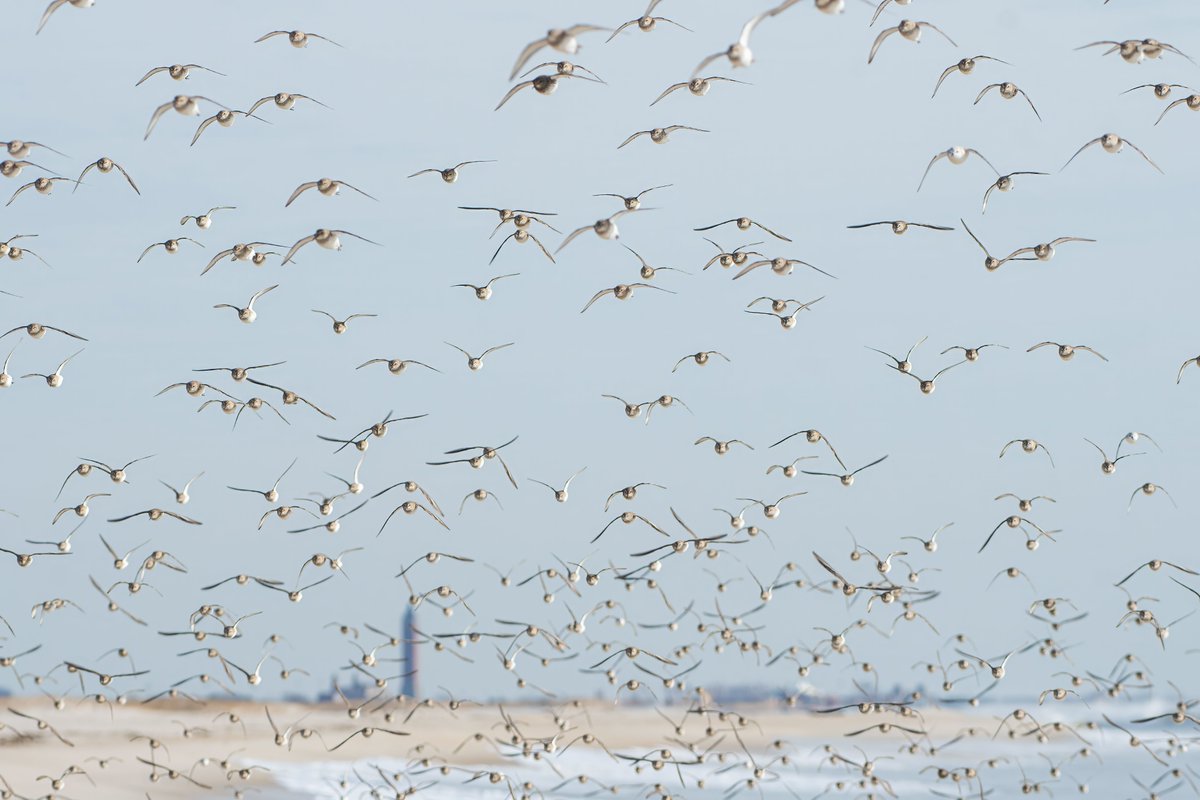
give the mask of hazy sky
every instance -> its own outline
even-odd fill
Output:
[[[872,8],[857,0],[831,18],[804,2],[757,28],[754,66],[734,71],[723,58],[704,72],[748,81],[649,103],[708,54],[725,49],[760,3],[663,3],[657,11],[691,28],[585,34],[576,60],[607,82],[564,81],[550,98],[525,90],[496,112],[516,54],[548,28],[586,22],[612,27],[640,13],[638,3],[204,3],[99,2],[93,9],[60,8],[36,39],[40,2],[12,15],[5,49],[14,66],[2,137],[40,141],[70,156],[35,150],[30,160],[71,179],[102,153],[124,165],[143,191],[94,170],[75,194],[63,183],[47,198],[28,191],[0,213],[2,235],[39,234],[26,243],[50,263],[4,261],[0,279],[3,328],[43,321],[89,338],[57,391],[28,379],[0,392],[6,462],[0,547],[65,537],[74,517],[49,525],[56,509],[113,485],[100,475],[59,484],[82,456],[116,464],[154,453],[93,509],[68,558],[36,560],[28,570],[0,560],[0,611],[16,630],[0,654],[46,645],[21,667],[45,672],[64,659],[93,664],[110,646],[129,646],[150,690],[216,665],[153,632],[182,629],[202,601],[256,616],[222,652],[251,667],[270,632],[287,637],[274,653],[314,674],[256,688],[265,696],[319,688],[356,652],[326,622],[397,627],[407,589],[392,576],[429,549],[477,558],[415,571],[422,591],[444,583],[472,596],[450,621],[422,606],[423,630],[498,630],[497,617],[559,628],[606,597],[620,599],[630,620],[661,623],[673,617],[657,593],[605,581],[578,599],[561,588],[547,607],[536,584],[503,591],[484,562],[522,579],[555,559],[638,566],[629,554],[667,542],[645,526],[613,526],[597,544],[607,494],[635,481],[661,482],[629,507],[676,534],[669,507],[706,535],[733,531],[714,508],[803,490],[774,522],[748,512],[771,536],[730,548],[716,561],[669,558],[659,579],[673,607],[713,613],[716,582],[740,577],[719,599],[727,613],[759,604],[749,570],[765,582],[788,560],[823,581],[813,549],[864,583],[873,570],[847,560],[852,541],[883,552],[952,521],[937,553],[910,557],[940,598],[922,607],[941,635],[914,623],[887,640],[868,630],[850,634],[854,656],[879,664],[882,685],[918,680],[912,662],[933,659],[949,634],[966,631],[983,656],[997,656],[1047,634],[1024,611],[1036,597],[1066,597],[1090,618],[1061,632],[1074,665],[1029,654],[1013,659],[1004,688],[1012,692],[1047,689],[1058,669],[1107,671],[1123,652],[1143,654],[1158,680],[1186,678],[1197,617],[1181,623],[1163,652],[1148,627],[1118,627],[1125,597],[1110,585],[1150,557],[1195,566],[1197,370],[1174,382],[1180,362],[1197,354],[1191,251],[1197,117],[1177,108],[1156,127],[1164,103],[1135,84],[1200,82],[1197,65],[1173,54],[1135,66],[1080,44],[1153,35],[1191,54],[1200,47],[1191,3],[1082,0],[955,3],[921,0],[868,26]],[[225,486],[267,487],[294,458],[300,461],[281,487],[285,498],[333,492],[359,459],[315,438],[350,436],[388,413],[430,415],[372,441],[361,473],[368,492],[414,478],[446,509],[450,534],[422,516],[399,516],[376,538],[383,517],[406,496],[398,489],[348,518],[340,532],[289,536],[278,519],[254,530],[268,504]],[[533,247],[508,243],[492,266],[494,214],[457,210],[460,204],[546,210],[563,234],[620,208],[600,192],[631,194],[662,183],[640,213],[620,219],[621,241],[667,271],[624,304],[607,297],[579,314],[595,291],[636,279],[638,263],[620,244],[582,235],[551,264]],[[257,377],[296,390],[338,417],[333,423],[304,407],[233,419],[163,386],[193,377],[192,369],[283,361]],[[785,589],[748,622],[775,652],[865,616],[864,601]],[[87,579],[118,581],[98,534],[124,550],[149,539],[187,564],[186,576],[157,568],[140,595],[113,594],[150,627],[108,613]],[[323,101],[211,128],[189,148],[198,121],[169,112],[142,142],[152,109],[183,89],[239,109],[281,90]],[[473,665],[425,649],[422,680],[467,694],[515,691],[487,640],[467,651]],[[383,245],[349,239],[339,254],[308,245],[288,267],[223,262],[201,278],[207,259],[237,241],[293,242],[320,227],[345,229]],[[198,589],[240,571],[291,583],[306,556],[349,549],[347,574],[310,591],[299,605],[257,586]],[[823,447],[768,444],[805,427],[824,431],[852,469],[887,454],[848,490],[830,478],[765,476],[767,466],[817,454],[804,468],[836,468]],[[716,251],[702,235],[728,248],[757,241],[765,255],[801,258],[837,276],[699,270]],[[762,669],[735,649],[703,654],[692,682],[795,684],[794,663]],[[980,556],[981,541],[1016,506],[991,499],[1005,491],[1056,498],[1026,516],[1059,536],[1033,554],[1006,528]],[[927,335],[912,361],[923,377],[953,362],[951,345],[1006,344],[944,375],[930,397],[865,345],[899,354]],[[580,658],[547,670],[525,659],[517,671],[547,689],[592,693],[604,680],[576,672],[600,658],[579,641]],[[694,619],[670,638],[594,615],[587,637],[666,650],[699,639]],[[960,216],[996,255],[1068,234],[1098,241],[1063,245],[1052,262],[1010,263],[988,274]],[[979,207],[994,174],[982,161],[939,162],[915,193],[929,158],[955,144],[977,149],[1001,171],[1045,171]],[[428,467],[444,450],[516,437],[504,454],[522,486],[514,491],[497,465]],[[10,373],[48,372],[80,344],[53,334],[18,346]],[[1168,622],[1197,607],[1163,571],[1129,583]],[[761,295],[820,301],[790,331],[742,309]],[[1111,451],[1128,430],[1148,432],[1159,444],[1105,476],[1086,436]],[[868,67],[872,39],[901,13],[936,23],[959,47],[928,31],[918,46],[893,35]],[[1128,149],[1115,158],[1094,147],[1058,173],[1080,145],[1110,130],[1130,138],[1163,168],[1162,176]],[[325,176],[344,180],[380,199],[307,193],[284,209],[297,184]],[[604,392],[641,402],[669,392],[687,403],[632,422]],[[993,92],[972,107],[981,87],[1010,78],[1029,94],[1044,119]],[[182,87],[162,74],[133,87],[151,66],[195,61],[228,77],[196,71]],[[724,228],[701,235],[691,229],[746,214],[794,241]],[[415,358],[442,369],[401,374],[354,367],[373,357]],[[154,506],[176,509],[205,524],[103,520]],[[1024,351],[1042,340],[1091,345],[1107,357],[1060,361],[1051,350]],[[248,327],[212,304],[236,303],[277,282]],[[934,100],[929,96],[943,68],[976,53],[1007,60],[949,77]],[[845,229],[885,218],[955,226],[954,232]],[[261,33],[300,27],[336,39],[299,50]],[[854,675],[843,657],[811,677],[820,689],[845,689]],[[485,304],[451,285],[514,272]],[[377,314],[336,337],[313,310]],[[673,124],[693,125],[660,147],[643,138],[618,151],[631,132]],[[406,174],[470,159],[497,160],[464,168],[458,184]],[[997,459],[1004,442],[1024,436],[1046,443],[1056,462],[1013,451]],[[474,352],[513,341],[473,374],[446,340]],[[680,356],[712,348],[732,360],[670,372]],[[78,602],[36,625],[26,610],[54,596]],[[204,232],[177,220],[219,205],[235,205]],[[692,442],[705,435],[751,443],[722,458]],[[564,506],[529,478],[557,484],[585,465]],[[1164,485],[1177,500],[1139,497],[1127,514],[1128,495],[1146,480]],[[173,256],[143,247],[180,234],[201,240]],[[157,481],[178,485],[204,470],[182,509]],[[986,582],[1008,565],[1028,573],[1038,592],[1022,581]],[[254,388],[211,373],[215,385],[245,400]],[[496,492],[498,505],[458,502],[477,486]],[[868,617],[886,631],[898,610],[876,606]],[[537,225],[533,232],[553,250],[562,238]],[[11,191],[40,173],[33,168],[2,185]],[[0,340],[2,356],[24,335]]]

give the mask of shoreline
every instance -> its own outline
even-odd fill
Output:
[[[706,723],[686,706],[668,707],[670,723],[652,706],[620,706],[594,701],[552,705],[479,705],[464,703],[452,711],[443,703],[391,703],[371,714],[365,707],[354,719],[345,704],[268,703],[275,730],[261,704],[249,702],[168,700],[109,708],[91,701],[59,710],[42,698],[10,697],[1,702],[0,774],[18,795],[43,796],[51,785],[37,776],[58,775],[72,765],[86,770],[98,789],[115,796],[140,796],[149,791],[152,798],[198,798],[245,788],[283,791],[267,772],[253,766],[270,763],[359,762],[380,759],[425,762],[424,766],[501,765],[511,760],[498,743],[505,735],[502,711],[526,740],[554,750],[571,747],[643,754],[661,747],[680,748],[672,735],[703,736]],[[842,714],[821,714],[769,704],[750,704],[723,708],[724,721],[713,711],[707,724],[726,732],[743,716],[738,736],[748,751],[766,752],[794,739],[836,741],[850,732],[884,720],[912,725],[896,713],[864,715],[852,709]],[[928,709],[914,723],[933,738],[949,738],[979,718],[942,709]],[[88,783],[88,776],[67,776],[60,791],[68,797]],[[12,714],[11,709],[46,721],[69,745],[31,719]],[[377,729],[369,738],[355,733],[366,725]],[[875,738],[881,735],[870,731],[858,738]]]

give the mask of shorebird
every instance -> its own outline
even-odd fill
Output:
[[[516,343],[511,342],[491,347],[482,352],[479,356],[475,356],[469,353],[465,350],[448,342],[444,343],[463,354],[466,357],[468,369],[472,371],[478,371],[482,369],[484,365],[484,359],[491,353],[511,346]]]
[[[962,350],[966,361],[971,362],[977,361],[980,357],[982,350],[991,347],[998,347],[1008,350],[1008,346],[991,343],[973,347],[957,346],[953,346],[942,351],[940,355],[944,355],[956,350]]]
[[[957,47],[956,43],[943,31],[932,23],[923,21],[905,20],[900,21],[897,26],[883,30],[874,41],[868,57],[868,64],[872,63],[883,42],[892,34],[899,33],[904,39],[916,43],[920,41],[923,29],[927,27],[937,32],[953,46]]]
[[[780,323],[781,327],[785,330],[790,330],[794,328],[798,321],[798,314],[809,309],[818,302],[825,298],[823,296],[810,301],[799,304],[791,313],[773,312],[763,312],[746,309],[745,313],[775,317]]]
[[[641,206],[641,198],[645,195],[656,190],[666,188],[670,188],[674,184],[664,184],[647,188],[633,195],[625,195],[613,193],[599,193],[592,195],[596,197],[612,197],[621,200],[625,210],[630,211],[637,211]]]
[[[753,451],[754,447],[739,439],[721,440],[708,436],[703,436],[695,441],[693,445],[699,445],[705,443],[712,443],[713,448],[717,455],[724,455],[730,452],[730,448],[736,443]]]
[[[222,206],[211,208],[207,213],[196,215],[186,215],[180,218],[180,226],[186,225],[189,221],[194,221],[197,227],[206,231],[212,225],[212,218],[216,211],[227,210],[235,210],[237,207]]]
[[[986,213],[989,198],[994,190],[998,190],[1007,193],[1014,187],[1015,183],[1013,179],[1015,176],[1026,175],[1039,175],[1044,176],[1050,173],[1031,171],[1019,171],[1002,175],[993,183],[988,187],[983,198],[983,204],[981,213]]]
[[[241,308],[235,305],[224,303],[213,305],[213,309],[228,308],[236,311],[240,321],[247,324],[253,323],[257,317],[257,313],[254,309],[254,303],[263,296],[273,290],[278,288],[279,284],[275,284],[259,291],[253,294],[245,307]]]
[[[302,238],[292,245],[282,262],[283,266],[291,261],[295,255],[303,246],[314,242],[324,249],[340,251],[342,247],[341,236],[349,236],[380,247],[379,243],[347,231],[320,228],[310,235]]]
[[[1132,142],[1114,133],[1106,133],[1086,143],[1068,160],[1060,170],[1060,173],[1083,152],[1095,144],[1099,144],[1106,153],[1116,154],[1122,151],[1125,145],[1129,145],[1137,153],[1149,164],[1161,174],[1165,174],[1159,166],[1142,150]]]
[[[1177,54],[1195,63],[1192,58],[1172,45],[1149,38],[1140,40],[1135,39],[1118,41],[1110,40],[1098,41],[1074,48],[1078,51],[1099,46],[1104,46],[1108,48],[1101,55],[1105,56],[1114,53],[1119,53],[1122,59],[1127,63],[1136,64],[1141,62],[1145,59],[1158,59],[1166,52]]]
[[[782,257],[764,259],[747,264],[739,272],[734,275],[733,280],[739,279],[760,267],[769,266],[773,273],[780,276],[785,276],[792,273],[796,265],[805,266],[828,277],[835,278],[837,277],[806,261]]]
[[[278,30],[267,33],[253,41],[256,43],[260,43],[277,36],[285,36],[289,44],[296,48],[307,48],[310,39],[316,39],[327,42],[336,46],[341,47],[343,46],[325,36],[313,33],[296,30],[287,31],[283,30]]]
[[[868,223],[851,225],[847,226],[848,229],[863,229],[883,225],[889,226],[892,232],[897,235],[902,235],[907,232],[910,228],[916,227],[939,231],[951,231],[956,230],[952,227],[942,226],[933,224],[910,222],[902,220],[891,220]]]
[[[821,476],[826,476],[838,478],[842,485],[848,487],[852,485],[857,474],[867,469],[880,463],[888,458],[888,454],[853,471],[849,471],[844,474],[840,474],[816,471],[800,470],[805,474]]]
[[[322,195],[328,197],[337,196],[342,187],[348,188],[370,199],[378,201],[375,197],[343,181],[329,178],[321,178],[317,180],[303,183],[294,190],[285,203],[285,207],[289,207],[301,194],[310,189],[315,188]]]
[[[692,229],[695,231],[700,232],[708,231],[732,223],[740,231],[746,232],[755,227],[778,239],[789,243],[793,240],[778,233],[748,217],[744,216],[727,220],[706,226]],[[722,267],[730,265],[722,263]],[[740,265],[736,260],[733,263]],[[745,247],[753,246],[755,245],[745,245]]]
[[[90,501],[98,497],[110,497],[112,493],[100,492],[87,494],[79,504],[60,509],[55,515],[52,521],[52,525],[56,524],[62,516],[68,513],[73,513],[80,518],[86,518],[90,511]]]
[[[176,95],[173,99],[158,106],[153,113],[144,136],[144,140],[148,139],[160,119],[167,111],[172,110],[184,116],[199,116],[201,112],[200,101],[210,102],[227,111],[229,107],[203,96]]]
[[[1029,347],[1026,352],[1032,352],[1043,347],[1049,346],[1056,348],[1059,358],[1064,361],[1070,361],[1078,351],[1088,352],[1106,362],[1109,360],[1097,351],[1088,346],[1080,345],[1066,345],[1049,341],[1045,341]]]
[[[23,378],[28,378],[35,377],[42,378],[50,388],[57,388],[62,385],[63,381],[62,370],[73,358],[83,352],[82,349],[69,356],[60,363],[55,371],[50,374],[30,373],[20,376]]]
[[[35,31],[35,35],[40,34],[52,14],[57,10],[67,4],[77,8],[89,8],[93,6],[95,0],[52,0],[46,8]]]
[[[436,372],[442,371],[423,362],[411,359],[401,359],[375,358],[367,361],[355,368],[360,369],[378,363],[382,363],[386,365],[389,372],[395,375],[402,374],[410,364],[414,364]]]
[[[190,500],[189,489],[193,483],[206,473],[202,471],[187,481],[180,490],[162,480],[159,481],[162,485],[172,492],[178,505],[186,505]]]
[[[273,104],[278,110],[289,111],[294,110],[297,100],[305,100],[329,109],[329,106],[316,99],[304,94],[288,92],[280,92],[265,96],[259,99],[252,104],[247,114],[252,116],[262,105]]]
[[[1033,453],[1040,449],[1046,454],[1053,468],[1054,462],[1051,454],[1045,446],[1035,439],[1014,439],[1005,444],[998,457],[1002,458],[1010,446],[1014,444],[1019,444],[1022,451],[1029,453]]]
[[[687,31],[691,32],[691,29],[673,20],[663,17],[652,16],[654,10],[663,0],[650,0],[649,5],[640,17],[628,21],[617,27],[606,41],[610,42],[623,31],[632,26],[636,25],[641,32],[649,32],[654,30],[659,22],[665,22]]]
[[[998,259],[991,255],[987,249],[964,221],[960,217],[960,222],[968,234],[972,239],[981,249],[985,254],[984,266],[989,272],[997,270],[1001,266],[1009,261],[1029,261],[1035,259],[1028,257],[1018,257],[1015,251],[1002,259]]]
[[[525,228],[519,228],[508,236],[504,238],[489,261],[489,264],[494,263],[500,252],[508,241],[516,241],[519,245],[529,241],[533,241],[544,255],[553,263],[556,263],[554,257],[538,239]]]
[[[490,299],[493,293],[492,286],[496,281],[506,278],[519,276],[519,273],[510,273],[492,277],[484,284],[479,286],[468,283],[454,284],[450,288],[468,288],[472,290],[478,300],[485,301]]]
[[[989,91],[996,88],[1002,98],[1008,100],[1013,99],[1019,95],[1024,98],[1039,121],[1043,120],[1042,119],[1034,104],[1027,94],[1022,90],[1013,82],[1003,82],[999,83],[991,84],[982,89],[974,101],[974,105],[977,105]]]
[[[694,77],[687,81],[672,84],[663,91],[649,106],[653,106],[677,90],[686,88],[691,95],[701,97],[707,95],[714,82],[726,82],[747,85],[745,81],[719,76],[711,76],[703,78]]]
[[[37,340],[42,339],[47,331],[53,331],[60,334],[83,341],[89,341],[83,337],[59,328],[39,323],[34,322],[26,325],[18,326],[0,335],[0,339],[17,332],[24,332],[31,338]]]
[[[1133,501],[1137,497],[1139,493],[1149,497],[1160,491],[1171,501],[1173,506],[1178,507],[1172,496],[1163,486],[1151,482],[1147,482],[1134,489],[1130,497],[1129,503],[1127,507],[1127,511],[1131,510]]]
[[[274,252],[261,249],[267,247],[283,247],[283,245],[261,242],[251,242],[247,243],[236,243],[231,247],[217,253],[208,263],[201,273],[202,276],[208,272],[218,263],[227,258],[232,261],[248,262],[258,266],[264,262],[267,255],[278,255]]]
[[[989,160],[975,149],[955,146],[937,154],[930,160],[916,191],[920,191],[933,165],[943,158],[947,159],[951,164],[959,165],[965,162],[971,154],[975,155],[985,163],[999,176],[999,171],[993,166]]]
[[[868,346],[865,348],[884,356],[894,361],[894,367],[897,371],[908,374],[912,371],[911,357],[913,352],[929,338],[927,336],[920,339],[910,347],[903,358],[898,358],[884,351]]]
[[[155,67],[149,70],[134,86],[139,86],[147,80],[157,74],[165,72],[174,80],[179,81],[188,79],[192,70],[203,70],[222,77],[227,77],[225,74],[198,64],[174,64],[172,65]]]
[[[509,80],[513,80],[535,54],[545,47],[550,47],[567,55],[575,55],[581,47],[578,40],[579,36],[587,32],[610,30],[604,27],[588,24],[578,24],[562,29],[550,29],[545,36],[528,44],[519,55],[510,74]]]
[[[179,251],[181,242],[186,241],[191,242],[200,246],[205,247],[202,243],[188,237],[178,237],[173,239],[168,239],[162,242],[156,242],[146,247],[138,258],[136,263],[140,263],[147,254],[156,247],[162,247],[169,254],[174,254]]]
[[[503,97],[494,110],[498,111],[502,107],[514,96],[525,88],[531,88],[540,95],[547,96],[554,94],[558,87],[560,79],[567,78],[578,78],[591,82],[602,82],[597,79],[590,78],[570,72],[560,72],[553,75],[539,75],[530,80],[519,83],[512,87]]]
[[[459,169],[464,166],[472,164],[495,163],[495,160],[476,160],[461,162],[452,167],[446,168],[427,168],[411,174],[406,177],[413,178],[424,174],[437,173],[445,183],[451,184],[457,182],[459,175]]]
[[[244,367],[223,368],[207,368],[192,370],[198,372],[229,372],[232,380],[239,383],[247,380],[249,373],[254,370],[261,369],[283,365],[287,361],[280,361],[267,364],[262,364]]]
[[[1187,89],[1190,93],[1196,91],[1189,86],[1181,84],[1165,83],[1158,83],[1154,84],[1141,84],[1121,93],[1126,94],[1145,88],[1151,88],[1156,98],[1161,99],[1165,99],[1169,97],[1172,89],[1177,88]]]
[[[560,76],[565,75],[571,75],[577,70],[585,73],[597,82],[606,83],[598,75],[589,69],[581,65],[565,60],[551,62],[544,62],[530,68],[517,77],[522,79],[535,72],[541,69],[548,68],[554,68],[556,74]]]
[[[8,371],[11,358],[20,343],[18,339],[18,344],[9,352],[0,368],[0,389],[7,388],[11,386],[13,382],[13,377]]]
[[[106,156],[103,156],[98,159],[87,166],[82,172],[79,177],[75,182],[75,188],[73,192],[77,190],[83,179],[93,168],[104,174],[108,174],[115,168],[127,181],[136,194],[141,194],[140,190],[128,173],[122,166]]]
[[[569,488],[572,481],[584,471],[586,471],[587,467],[583,467],[570,476],[561,488],[557,488],[547,483],[534,479],[528,479],[532,482],[550,489],[554,496],[555,502],[564,503],[569,499]]]
[[[705,57],[693,71],[692,75],[696,76],[710,64],[723,57],[727,58],[733,68],[741,68],[748,67],[754,63],[755,57],[750,45],[750,38],[757,26],[766,19],[778,15],[796,3],[799,0],[784,0],[781,4],[759,14],[751,18],[744,24],[736,41],[724,50]]]
[[[1156,121],[1155,126],[1159,124],[1169,111],[1181,105],[1192,111],[1200,110],[1200,94],[1193,93],[1186,97],[1172,102],[1164,110]]]
[[[262,118],[256,116],[251,112],[237,110],[221,109],[216,114],[203,120],[198,127],[189,145],[193,147],[205,130],[214,122],[218,123],[221,127],[226,128],[230,127],[238,116],[249,117],[265,122]]]
[[[1050,242],[1022,248],[1015,250],[1013,256],[1023,255],[1027,253],[1031,254],[1038,260],[1044,262],[1050,261],[1054,257],[1056,247],[1062,244],[1070,242],[1088,242],[1093,243],[1097,240],[1087,238],[1071,236],[1067,236],[1057,238]]]
[[[956,72],[965,75],[969,75],[973,73],[979,61],[993,61],[1006,65],[1013,66],[1010,63],[990,56],[982,55],[978,55],[973,57],[964,58],[946,68],[941,74],[935,85],[931,98],[935,97],[942,84],[948,77]]]
[[[591,230],[600,238],[606,240],[615,240],[619,238],[619,230],[615,221],[626,214],[634,213],[635,209],[625,208],[607,217],[599,220],[592,224],[579,227],[569,234],[555,251],[555,255],[560,252],[580,235]]]
[[[708,133],[708,130],[685,125],[675,124],[664,127],[658,127],[647,130],[638,131],[626,138],[616,149],[621,149],[642,136],[648,136],[653,143],[658,144],[662,144],[667,142],[671,134],[680,130],[684,130]]]
[[[14,178],[19,176],[25,167],[33,167],[49,173],[49,170],[36,163],[26,160],[18,160],[6,159],[0,163],[0,176],[7,178]]]
[[[610,294],[618,300],[625,300],[631,297],[635,288],[652,288],[669,293],[674,294],[676,293],[652,284],[639,282],[630,284],[618,284],[617,286],[599,291],[597,291],[580,312],[581,314],[585,312],[598,300],[603,297]]]
[[[47,195],[51,194],[55,183],[59,181],[69,181],[75,183],[77,182],[65,177],[54,176],[47,177],[43,176],[23,185],[16,190],[5,205],[9,206],[26,190],[32,188],[39,194],[43,195]]]
[[[731,360],[721,352],[714,350],[700,351],[693,354],[686,355],[678,360],[670,372],[675,373],[679,367],[689,361],[692,361],[699,366],[705,366],[709,363],[711,356],[717,356],[731,364]]]
[[[332,323],[331,327],[334,333],[338,335],[345,333],[349,322],[354,319],[359,318],[373,318],[378,317],[378,314],[368,313],[358,313],[352,314],[343,319],[339,320],[333,315],[326,311],[315,309],[311,309],[312,312],[324,315],[330,319]]]

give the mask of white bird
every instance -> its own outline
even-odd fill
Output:
[[[280,286],[276,284],[259,291],[254,294],[250,299],[246,307],[240,308],[234,305],[225,303],[213,305],[213,309],[222,308],[229,308],[235,310],[238,314],[239,320],[246,324],[250,324],[257,318],[257,314],[254,309],[254,303],[263,296]]]
[[[39,34],[53,13],[61,7],[69,3],[71,5],[77,8],[91,8],[94,4],[94,0],[52,0],[45,10],[37,28],[35,35]]]
[[[21,378],[42,377],[50,388],[57,388],[62,385],[63,380],[62,373],[63,368],[76,356],[84,351],[81,349],[62,361],[54,372],[50,374],[31,373],[22,375]]]
[[[552,29],[548,31],[547,35],[527,45],[522,51],[518,58],[508,80],[513,80],[533,56],[543,48],[548,46],[567,55],[574,55],[581,49],[577,37],[586,32],[610,30],[604,27],[588,24],[579,24],[563,29]]]
[[[782,12],[795,4],[800,0],[785,0],[780,5],[772,8],[753,17],[744,24],[737,40],[725,50],[708,56],[702,60],[692,73],[693,77],[697,75],[710,64],[722,57],[726,57],[733,68],[748,67],[754,63],[754,55],[750,45],[750,37],[759,24],[766,19]]]
[[[178,113],[185,116],[199,116],[201,112],[199,101],[204,101],[212,103],[224,109],[229,107],[203,96],[176,95],[171,101],[163,103],[155,109],[144,136],[144,141],[148,138],[162,116],[169,110],[174,110]]]
[[[619,231],[616,224],[616,220],[626,214],[635,212],[630,209],[622,209],[609,217],[599,220],[592,224],[579,227],[570,233],[555,251],[556,255],[580,235],[590,230],[595,232],[601,239],[614,240],[619,238]]]
[[[889,4],[895,2],[896,5],[905,6],[910,4],[912,0],[882,0],[877,7],[872,17],[869,27],[873,26],[879,17]]]
[[[999,173],[987,158],[975,149],[958,146],[954,146],[934,156],[927,166],[917,190],[919,192],[933,165],[943,158],[948,159],[951,164],[959,165],[965,162],[970,155],[974,154],[986,163],[999,177]]]
[[[341,236],[349,236],[381,247],[379,243],[343,230],[323,229],[317,230],[311,235],[305,237],[296,242],[289,250],[282,263],[285,265],[290,262],[298,250],[307,244],[314,242],[323,248],[338,251],[342,249]]]
[[[1165,174],[1151,158],[1135,144],[1114,133],[1106,133],[1086,143],[1066,162],[1060,172],[1066,168],[1081,153],[1093,145],[1100,144],[1104,151],[1111,154],[1118,154],[1123,148],[1127,144],[1140,155],[1154,168],[1161,173]]]
[[[221,206],[212,208],[208,212],[198,215],[186,215],[180,218],[180,226],[185,225],[190,221],[194,221],[198,228],[206,230],[212,225],[212,217],[216,211],[223,210],[236,210],[236,207]]]

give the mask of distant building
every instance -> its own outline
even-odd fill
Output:
[[[418,674],[419,664],[417,634],[415,628],[415,610],[410,604],[406,609],[402,620],[401,639],[403,648],[402,665],[403,670],[402,685],[402,694],[407,697],[414,698],[418,697]]]
[[[360,676],[355,674],[350,682],[345,684],[339,682],[336,676],[330,678],[330,689],[320,692],[316,697],[317,702],[324,703],[339,701],[338,689],[347,700],[362,700],[368,697],[369,690],[374,689],[374,684],[362,680]]]

